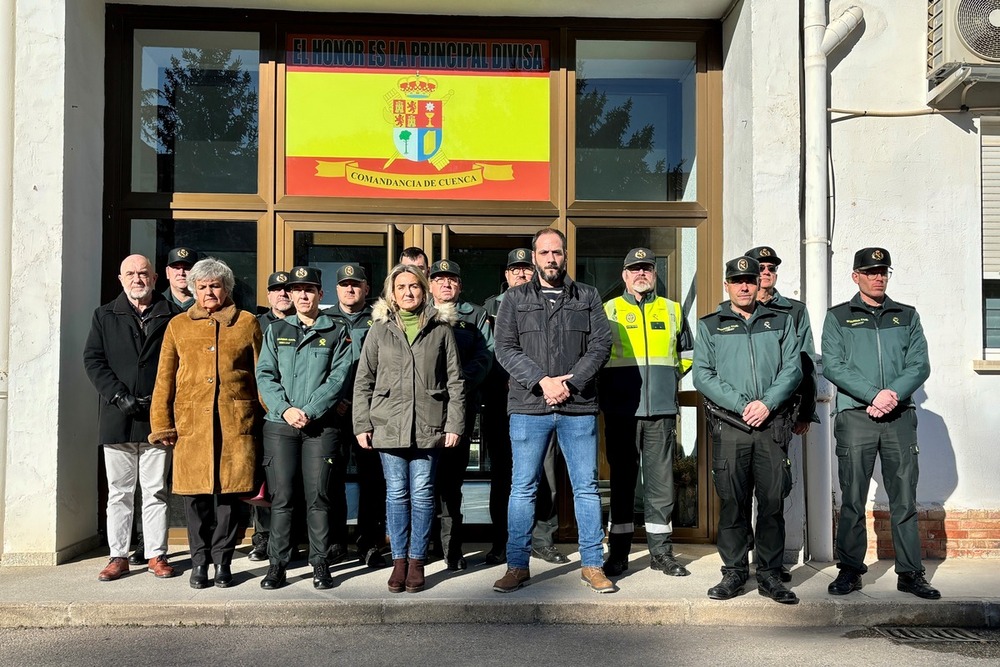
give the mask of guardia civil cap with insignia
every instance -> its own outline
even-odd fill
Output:
[[[760,263],[769,263],[776,266],[780,265],[782,261],[777,255],[773,248],[766,246],[759,246],[750,249],[744,253],[744,255],[756,260]]]
[[[349,263],[338,268],[336,276],[338,284],[342,282],[351,280],[359,282],[368,280],[367,279],[365,271],[359,264]]]
[[[728,281],[734,278],[744,276],[759,277],[760,270],[758,261],[750,257],[742,256],[731,260],[726,263],[725,272],[725,279]]]
[[[289,276],[288,272],[282,271],[278,271],[273,273],[268,277],[267,286],[268,291],[280,288],[286,288],[289,281]]]
[[[655,256],[652,251],[647,248],[639,247],[629,251],[624,260],[623,267],[624,268],[638,264],[646,264],[655,265]]]
[[[451,260],[443,259],[432,263],[429,276],[434,277],[435,275],[448,274],[453,275],[457,277],[461,277],[461,270],[458,264]]]
[[[508,253],[507,268],[520,265],[531,266],[532,264],[530,248],[517,248]]]
[[[322,273],[320,269],[309,266],[298,266],[292,268],[288,273],[288,285],[293,285],[300,284],[313,285],[318,287],[322,287]]]
[[[864,248],[856,252],[854,258],[853,269],[857,270],[881,267],[891,267],[891,259],[889,251],[883,248],[875,247]]]
[[[178,247],[169,251],[167,258],[166,265],[171,266],[175,264],[183,264],[192,267],[198,260],[198,253],[193,249],[186,247]]]

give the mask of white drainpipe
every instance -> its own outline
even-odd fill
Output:
[[[851,6],[827,27],[827,0],[804,0],[803,11],[804,78],[805,180],[805,300],[812,325],[816,350],[821,350],[820,337],[827,310],[830,305],[828,143],[829,114],[827,57],[864,18],[860,7]],[[831,528],[833,515],[833,451],[831,417],[833,388],[821,375],[822,361],[817,367],[818,381],[817,409],[821,422],[810,430],[805,455],[806,495],[809,557],[816,561],[832,562],[834,554],[833,536]]]
[[[0,556],[2,556],[4,540],[5,490],[7,447],[7,433],[9,366],[9,326],[11,283],[11,242],[13,210],[12,181],[13,177],[15,34],[15,0],[0,0]]]

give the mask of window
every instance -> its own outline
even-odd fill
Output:
[[[257,33],[136,29],[134,34],[133,77],[132,190],[136,192],[199,192],[257,193],[259,53]]]
[[[576,78],[576,198],[586,200],[674,201],[695,201],[695,65],[696,45],[692,42],[604,41],[578,40],[577,45]]]

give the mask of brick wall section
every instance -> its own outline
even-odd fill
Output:
[[[918,511],[918,528],[921,541],[921,558],[929,560],[951,558],[1000,558],[1000,510],[964,510],[946,509],[939,506],[921,506]],[[867,512],[868,548],[866,559],[894,559],[895,553],[892,542],[890,515],[887,506],[877,505]]]

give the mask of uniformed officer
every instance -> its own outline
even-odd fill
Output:
[[[462,487],[469,461],[472,433],[481,402],[480,389],[488,374],[493,360],[494,343],[492,330],[485,309],[460,298],[462,287],[460,266],[454,261],[444,259],[433,263],[429,271],[431,292],[435,304],[453,303],[459,319],[453,328],[465,379],[466,421],[464,433],[457,447],[442,450],[438,463],[435,485],[435,498],[440,526],[440,544],[448,570],[463,570],[468,567],[462,548],[463,544]]]
[[[802,435],[808,432],[811,423],[820,423],[815,411],[816,400],[815,351],[810,320],[805,304],[801,301],[785,297],[776,290],[777,270],[782,261],[777,255],[774,249],[768,246],[757,246],[747,251],[745,255],[758,261],[761,273],[760,289],[757,294],[757,300],[769,308],[789,314],[792,318],[797,329],[800,348],[800,358],[803,377],[794,395],[793,422],[792,432],[796,435]],[[781,571],[782,581],[791,582],[791,572],[782,564]]]
[[[262,332],[266,332],[271,323],[295,313],[295,308],[290,299],[288,289],[288,273],[283,271],[276,271],[269,276],[267,282],[267,297],[269,308],[256,316]],[[251,508],[254,527],[251,550],[248,554],[248,560],[255,562],[263,561],[268,559],[268,543],[270,527],[270,507],[255,505]]]
[[[165,272],[169,282],[169,288],[162,293],[164,297],[180,307],[185,312],[196,302],[188,283],[187,274],[198,260],[198,253],[193,249],[186,247],[177,247],[168,252]]]
[[[484,396],[481,433],[489,454],[491,483],[489,505],[492,527],[492,547],[484,559],[487,566],[506,563],[506,545],[508,537],[508,507],[511,489],[512,471],[512,455],[507,407],[509,376],[494,356],[492,367],[483,388]],[[557,440],[554,434],[546,452],[536,496],[536,519],[532,534],[532,556],[554,564],[564,564],[570,561],[554,544],[558,523],[556,456],[558,452]],[[504,273],[506,289],[530,282],[534,274],[534,266],[531,262],[531,250],[527,248],[515,248],[509,252]],[[505,293],[504,291],[484,301],[484,307],[493,326]]]
[[[267,590],[279,588],[285,584],[285,570],[291,558],[291,535],[296,485],[300,479],[305,498],[309,545],[309,562],[313,567],[313,586],[318,589],[328,589],[334,585],[327,560],[330,537],[329,508],[329,480],[338,455],[337,434],[331,418],[334,406],[343,393],[352,364],[351,342],[344,322],[319,311],[323,294],[320,269],[300,265],[289,271],[289,289],[297,313],[271,324],[265,334],[256,372],[260,395],[267,409],[263,433],[264,458],[263,463],[272,500],[269,551],[270,566],[260,585]]]
[[[791,432],[791,398],[802,377],[797,332],[790,315],[758,305],[759,269],[757,261],[746,256],[727,261],[724,285],[729,298],[717,311],[700,319],[694,353],[694,385],[705,397],[713,443],[712,474],[721,505],[716,543],[723,562],[721,582],[707,591],[711,599],[730,599],[742,593],[748,576],[749,527],[748,498],[753,492],[758,508],[755,545],[758,564],[756,574],[759,593],[780,603],[797,604],[798,597],[784,586],[780,576],[785,540],[783,502],[792,487],[787,450]]]
[[[633,248],[625,257],[622,274],[626,292],[604,304],[612,335],[611,357],[602,371],[599,397],[604,417],[606,452],[610,468],[611,491],[609,553],[604,565],[605,575],[618,576],[628,569],[628,558],[634,533],[635,491],[641,464],[643,485],[644,523],[652,568],[673,576],[687,576],[690,572],[674,558],[671,540],[674,499],[673,466],[676,441],[677,389],[680,378],[691,366],[690,352],[694,338],[678,303],[656,295],[656,257],[650,249]]]
[[[911,396],[931,373],[927,345],[916,309],[894,301],[885,294],[892,271],[889,251],[883,248],[871,247],[858,250],[854,257],[852,278],[860,291],[849,301],[830,308],[825,319],[822,340],[824,374],[838,389],[834,427],[842,503],[837,533],[838,577],[827,588],[832,595],[844,595],[861,588],[867,542],[865,519],[867,498],[877,454],[881,460],[882,475],[889,501],[898,590],[927,599],[940,599],[940,593],[927,582],[921,562],[916,499],[918,472],[917,418]]]
[[[360,561],[373,569],[387,565],[382,551],[385,546],[386,524],[385,481],[378,452],[361,448],[354,437],[351,404],[352,393],[348,393],[337,402],[335,420],[345,452],[343,472],[346,472],[347,454],[346,447],[352,447],[357,469],[358,492],[357,545]],[[337,272],[337,303],[326,310],[326,314],[344,319],[349,329],[352,346],[352,367],[346,385],[352,388],[364,341],[373,323],[371,306],[367,302],[370,288],[364,268],[355,263],[341,265]],[[335,486],[332,510],[334,549],[338,548],[337,539],[346,539],[346,500],[343,494],[344,483],[339,479]]]

